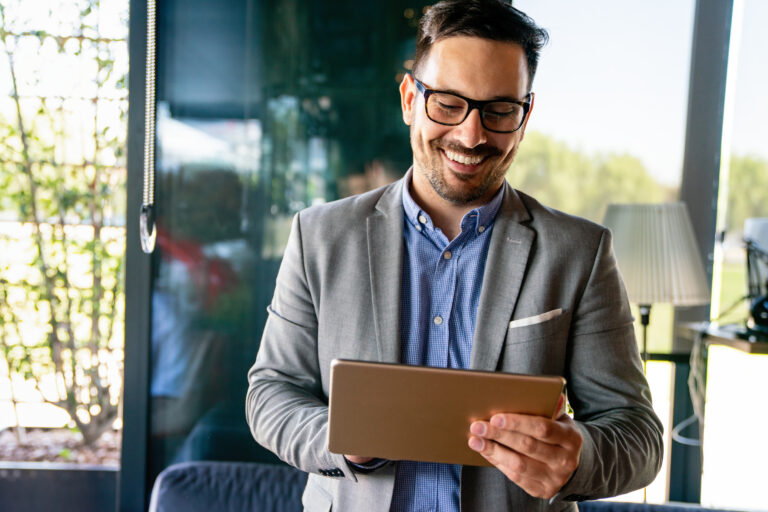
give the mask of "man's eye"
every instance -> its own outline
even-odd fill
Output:
[[[492,116],[500,118],[505,117],[511,117],[516,115],[519,113],[520,109],[519,105],[513,104],[507,105],[493,105],[486,108],[485,111],[486,116]]]
[[[452,111],[461,110],[463,107],[460,105],[447,103],[440,101],[436,102],[440,108],[447,111]]]

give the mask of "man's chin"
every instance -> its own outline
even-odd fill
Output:
[[[433,180],[432,185],[434,190],[441,198],[448,202],[458,206],[464,205],[475,202],[482,198],[488,190],[488,185],[476,185],[472,186],[467,182],[471,181],[472,176],[467,177],[463,176],[459,177],[454,175],[461,182],[458,186],[454,185],[450,185],[441,178],[436,184]]]

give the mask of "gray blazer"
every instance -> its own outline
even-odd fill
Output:
[[[461,504],[464,511],[551,510],[576,510],[574,501],[617,495],[648,485],[659,470],[662,456],[662,426],[652,409],[650,394],[640,363],[629,305],[612,251],[610,232],[599,225],[547,208],[505,183],[504,199],[493,228],[483,282],[471,357],[471,369],[561,375],[567,379],[568,398],[584,440],[579,468],[557,496],[548,501],[530,497],[495,468],[463,467],[461,474]],[[327,408],[330,362],[334,357],[397,363],[401,353],[399,329],[401,269],[404,251],[402,194],[403,180],[376,190],[302,211],[294,219],[257,358],[248,375],[247,418],[255,439],[288,463],[310,473],[303,500],[306,511],[389,511],[396,468],[395,461],[367,475],[351,471],[342,455],[327,450]],[[561,307],[562,314],[544,322],[510,327],[510,321],[538,315]]]

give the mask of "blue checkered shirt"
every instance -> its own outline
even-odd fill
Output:
[[[434,226],[428,214],[419,207],[409,193],[410,174],[403,189],[404,225],[403,233],[405,245],[401,293],[401,318],[402,362],[406,364],[448,368],[469,368],[473,337],[485,265],[493,223],[502,201],[504,186],[487,205],[469,211],[461,220],[461,233],[450,242],[440,229]],[[460,511],[460,465],[401,461],[398,465],[391,508],[394,512]]]

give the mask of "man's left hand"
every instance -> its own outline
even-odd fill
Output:
[[[531,496],[548,499],[555,495],[569,479],[578,466],[583,440],[582,436],[575,423],[568,415],[563,413],[555,420],[543,417],[519,414],[496,414],[488,421],[476,421],[471,424],[468,444]]]

